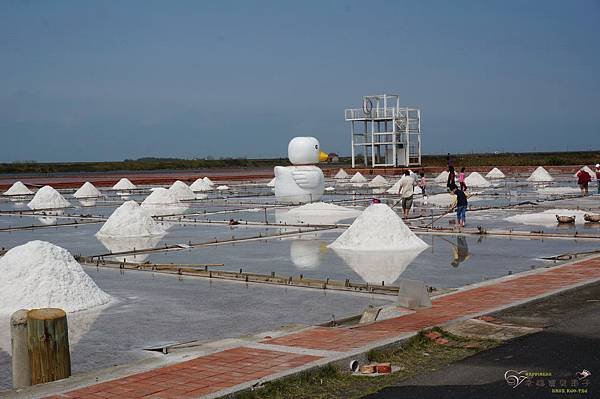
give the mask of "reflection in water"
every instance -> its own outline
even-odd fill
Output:
[[[404,271],[411,262],[425,249],[406,251],[357,251],[334,249],[335,253],[343,259],[346,264],[350,267],[366,282],[372,284],[380,284],[383,282],[387,285],[394,283]]]
[[[303,239],[299,238],[292,241],[290,248],[290,257],[293,264],[299,268],[306,269],[315,269],[319,267],[321,259],[327,253],[327,241],[310,239]]]
[[[96,236],[99,241],[112,253],[123,252],[134,250],[155,248],[163,237],[162,235],[160,236],[138,237],[116,237]],[[144,263],[150,254],[148,253],[139,254],[119,255],[117,260],[121,261],[124,260],[127,262],[136,263]]]
[[[469,259],[470,255],[466,237],[464,236],[456,236],[456,246],[454,243],[450,242],[452,245],[453,255],[453,259],[451,263],[452,267],[458,267],[460,263],[461,263]]]
[[[97,199],[95,198],[89,198],[85,199],[80,199],[78,200],[81,206],[84,207],[92,207],[96,205],[97,203]]]
[[[296,225],[301,224],[324,225],[336,224],[341,221],[346,220],[353,219],[360,215],[361,211],[356,209],[346,208],[338,210],[308,210],[304,211],[275,209],[275,223]]]
[[[64,214],[64,210],[54,210],[50,211],[37,212],[35,213],[43,216],[37,216],[37,220],[41,223],[45,225],[52,225],[56,224],[58,220],[55,216],[60,216]]]

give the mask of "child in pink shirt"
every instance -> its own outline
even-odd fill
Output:
[[[463,191],[467,190],[467,187],[465,183],[465,169],[466,168],[462,167],[458,178],[460,185],[461,190]]]

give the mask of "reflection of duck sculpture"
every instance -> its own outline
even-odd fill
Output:
[[[297,239],[292,241],[290,248],[290,257],[293,264],[300,269],[315,269],[319,267],[321,262],[321,259],[327,250],[326,246],[327,242],[322,240],[306,239]]]
[[[327,154],[320,151],[319,141],[313,137],[295,137],[290,142],[288,146],[288,157],[293,166],[277,166],[274,168],[275,176],[275,196],[279,202],[290,203],[303,203],[317,201],[322,197],[324,190],[324,176],[322,170],[314,164],[327,159]]]

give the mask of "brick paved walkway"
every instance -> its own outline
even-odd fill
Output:
[[[283,371],[289,371],[325,359],[320,356],[298,354],[298,348],[347,352],[407,333],[442,324],[463,317],[490,312],[500,307],[514,304],[578,284],[600,279],[600,257],[536,272],[456,292],[433,300],[432,307],[418,310],[411,314],[366,325],[347,328],[335,328],[317,327],[261,342],[282,350],[271,350],[242,347],[226,350],[173,365],[53,396],[50,398],[195,398],[273,375]]]

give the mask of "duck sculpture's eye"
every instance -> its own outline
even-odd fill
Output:
[[[315,149],[318,149],[318,145],[315,145]]]

